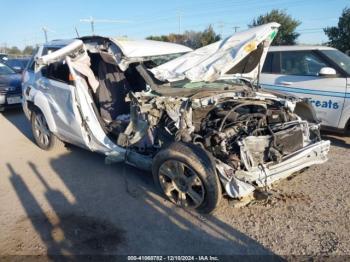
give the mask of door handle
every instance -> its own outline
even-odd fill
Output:
[[[282,81],[277,83],[279,85],[283,85],[288,86],[293,84],[293,82]]]

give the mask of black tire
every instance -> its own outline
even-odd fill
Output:
[[[59,148],[64,146],[63,142],[62,142],[50,131],[46,121],[45,117],[41,111],[37,110],[31,112],[31,126],[34,139],[36,144],[42,149],[47,151]]]
[[[345,136],[350,136],[350,120],[348,120],[348,122],[345,128],[344,133]]]
[[[177,205],[186,208],[194,209],[201,213],[211,213],[218,205],[222,197],[221,186],[219,179],[216,173],[215,163],[206,151],[199,147],[191,144],[186,144],[179,142],[175,142],[158,153],[153,160],[152,171],[155,184],[168,199]],[[184,181],[193,181],[183,183],[179,177],[182,177]],[[180,172],[173,171],[176,169],[180,170]],[[184,175],[177,175],[182,172]],[[175,177],[171,173],[176,173]],[[198,194],[193,195],[193,191]],[[179,168],[181,166],[184,168]]]

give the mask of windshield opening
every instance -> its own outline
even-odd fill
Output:
[[[172,54],[158,56],[150,57],[145,58],[144,65],[147,67],[145,68],[151,69],[160,65],[166,63],[179,57],[185,54],[186,53],[176,53]]]
[[[350,57],[343,53],[338,50],[321,50],[321,52],[338,65],[345,71],[350,75]]]
[[[220,79],[213,82],[206,82],[202,81],[196,82],[191,82],[187,80],[178,81],[169,83],[170,87],[175,88],[195,89],[199,89],[206,88],[204,89],[213,88],[228,88],[232,86],[238,86],[236,85],[243,86],[244,84],[244,80],[243,82],[240,78],[234,77],[230,77],[232,78],[224,79]]]
[[[4,64],[0,63],[0,75],[4,75],[15,74],[16,72],[8,66]]]

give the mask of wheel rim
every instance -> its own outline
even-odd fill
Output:
[[[37,114],[35,115],[34,124],[34,133],[37,139],[42,145],[47,146],[49,145],[50,141],[50,132],[47,125],[46,121],[43,115],[41,114]]]
[[[195,208],[199,206],[203,203],[205,195],[205,189],[202,181],[195,171],[184,163],[176,160],[166,160],[160,167],[158,175],[159,175],[159,180],[163,191],[171,201],[180,206],[188,208]]]

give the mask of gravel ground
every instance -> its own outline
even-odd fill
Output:
[[[177,208],[157,194],[154,188],[151,175],[125,165],[105,166],[102,156],[77,148],[71,147],[52,152],[41,151],[33,143],[29,125],[21,111],[11,110],[0,115],[0,233],[0,255],[93,254],[165,254],[200,254],[221,255],[244,254],[307,255],[350,255],[350,236],[349,232],[350,204],[349,176],[350,162],[349,158],[350,138],[324,133],[324,139],[331,139],[332,144],[328,162],[322,165],[312,167],[304,172],[276,184],[269,192],[247,206],[240,208],[234,207],[234,202],[224,198],[221,205],[214,214],[203,216]]]
[[[323,165],[313,166],[304,172],[286,180],[282,181],[273,187],[268,198],[253,202],[246,207],[238,209],[230,209],[230,201],[225,201],[224,205],[217,211],[216,216],[241,232],[252,238],[257,240],[265,247],[277,254],[312,255],[338,255],[350,254],[350,205],[349,174],[350,162],[349,158],[350,138],[347,143],[333,143],[329,155],[329,161]],[[338,138],[333,138],[333,142],[337,141]],[[330,135],[323,137],[329,139]]]

